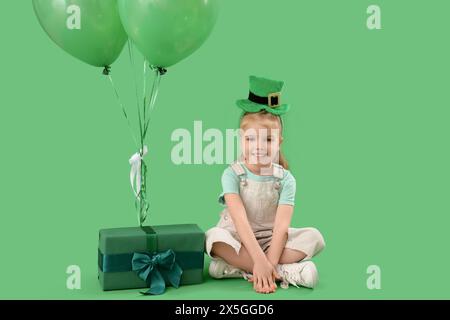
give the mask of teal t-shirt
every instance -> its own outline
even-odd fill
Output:
[[[280,182],[282,186],[278,203],[279,205],[283,204],[294,205],[295,203],[296,183],[295,179],[289,170],[284,169],[284,176]],[[222,186],[222,192],[219,197],[219,203],[225,206],[224,194],[229,193],[233,193],[240,194],[240,179],[229,165],[224,171],[221,178]],[[258,181],[274,181],[276,178],[273,176],[263,176],[257,175],[252,172],[243,164],[242,166],[247,174],[247,179],[250,179]]]

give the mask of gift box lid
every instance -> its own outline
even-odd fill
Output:
[[[164,225],[137,227],[113,228],[99,230],[99,250],[105,254],[119,254],[140,251],[149,251],[149,243],[153,243],[159,251],[170,249],[180,252],[187,251],[204,251],[205,233],[197,224],[174,224],[172,225]]]

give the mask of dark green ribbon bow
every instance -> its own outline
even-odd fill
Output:
[[[162,252],[146,253],[134,253],[132,260],[132,270],[137,272],[138,276],[146,282],[150,289],[148,291],[140,293],[147,295],[158,295],[164,293],[165,289],[165,279],[167,279],[173,287],[178,288],[180,283],[180,279],[183,271],[179,265],[175,261],[175,252],[171,249]]]

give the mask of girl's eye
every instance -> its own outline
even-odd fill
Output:
[[[253,141],[254,139],[254,137],[251,137],[247,136],[246,139],[248,141]]]

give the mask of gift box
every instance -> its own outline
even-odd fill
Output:
[[[205,233],[195,224],[178,224],[174,225],[167,225],[121,228],[103,229],[99,231],[98,263],[99,271],[98,277],[103,290],[109,290],[143,288],[150,288],[145,294],[159,294],[164,292],[165,286],[177,287],[181,285],[197,284],[203,282]]]

